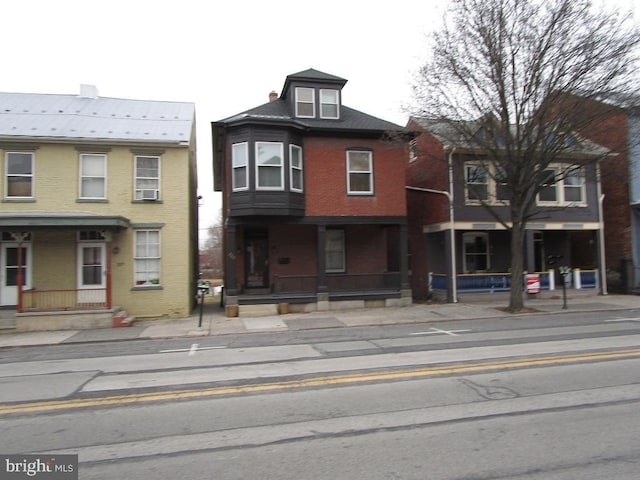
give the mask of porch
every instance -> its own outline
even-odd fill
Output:
[[[319,289],[317,275],[274,275],[271,289],[248,289],[237,295],[239,310],[256,317],[261,312],[266,315],[282,313],[298,312],[298,313],[323,310],[337,310],[351,308],[368,308],[409,305],[411,301],[408,290],[401,289],[401,274],[397,272],[386,273],[330,274],[326,275],[326,288]]]
[[[408,279],[405,218],[367,218],[364,224],[362,218],[323,219],[323,223],[288,224],[277,218],[271,223],[261,218],[261,226],[249,224],[235,225],[230,222],[226,231],[226,246],[225,293],[224,302],[229,316],[242,315],[249,305],[257,306],[246,315],[259,315],[258,305],[262,305],[263,315],[270,315],[290,311],[302,312],[330,310],[340,308],[354,308],[394,306],[411,303]]]
[[[512,278],[510,273],[488,272],[486,273],[464,274],[456,274],[456,284],[457,292],[461,294],[468,293],[492,293],[510,291]],[[597,269],[584,270],[575,268],[566,278],[566,286],[575,290],[588,289],[599,289],[598,279],[599,277]],[[539,276],[539,289],[549,291],[562,289],[562,277],[553,269],[543,272],[533,272]],[[429,272],[429,291],[438,296],[446,294],[448,287],[448,274]],[[522,281],[526,293],[527,282],[525,274]]]
[[[112,304],[111,254],[113,247],[113,236],[130,224],[124,217],[66,213],[38,214],[26,213],[18,216],[7,214],[0,215],[1,250],[0,295],[0,304],[5,307],[15,307],[15,329],[19,331],[77,329],[111,327],[114,315],[119,309]]]

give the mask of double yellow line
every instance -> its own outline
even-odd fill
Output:
[[[242,385],[128,394],[98,397],[5,404],[0,404],[0,415],[38,413],[85,408],[133,404],[174,400],[186,400],[228,395],[286,390],[393,380],[412,379],[426,377],[522,368],[559,365],[579,362],[623,359],[640,357],[640,349],[595,352],[494,361],[437,366],[422,367],[318,376],[286,381]]]

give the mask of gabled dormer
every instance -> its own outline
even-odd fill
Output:
[[[341,91],[348,80],[312,69],[303,71],[287,76],[281,95],[290,106],[292,118],[328,120],[339,120],[341,116]]]

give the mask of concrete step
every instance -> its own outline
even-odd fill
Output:
[[[240,317],[252,317],[269,316],[278,315],[278,304],[256,304],[254,305],[240,305],[238,311]]]

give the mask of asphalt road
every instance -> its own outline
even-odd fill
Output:
[[[638,404],[640,400],[640,320],[633,311],[594,314],[524,317],[520,321],[490,320],[299,332],[206,338],[201,344],[181,341],[139,341],[0,350],[0,453],[78,453],[81,479],[141,478],[290,479],[498,479],[637,478],[640,455]]]

